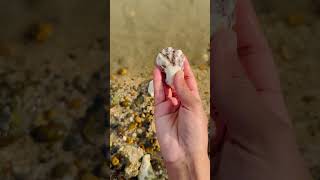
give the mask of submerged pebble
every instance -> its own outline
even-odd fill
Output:
[[[59,141],[63,139],[66,133],[66,129],[64,125],[63,124],[53,123],[49,123],[51,124],[41,126],[34,128],[31,132],[31,134],[34,139],[35,140],[39,142],[54,142]]]
[[[80,180],[98,180],[100,179],[96,176],[90,173],[86,173],[82,175],[81,174]]]

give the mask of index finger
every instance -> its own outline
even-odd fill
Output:
[[[189,89],[197,94],[198,94],[198,90],[197,83],[195,79],[194,75],[192,71],[188,60],[186,56],[185,58],[184,65],[184,70],[183,68],[184,74],[184,78],[188,87],[189,87]]]
[[[258,19],[255,12],[252,4],[250,0],[238,0],[236,6],[236,17],[235,30],[237,34],[238,42],[238,53],[242,64],[247,73],[248,76],[254,85],[256,89],[261,90],[265,90],[280,91],[280,83],[276,72],[276,68],[273,61],[272,53],[268,45],[268,43],[263,33],[259,27]]]
[[[156,67],[153,72],[153,79],[154,91],[154,95],[155,103],[156,105],[166,100],[165,95],[165,93],[162,80],[162,76],[161,72],[158,67]]]

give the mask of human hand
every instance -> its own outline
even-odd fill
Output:
[[[197,84],[187,59],[186,58],[184,65],[184,72],[180,71],[175,75],[174,82],[174,89],[171,88],[163,82],[164,77],[159,69],[155,67],[154,74],[154,85],[155,107],[155,114],[156,134],[159,142],[162,155],[165,161],[168,172],[169,178],[176,179],[188,179],[192,176],[192,179],[209,179],[209,161],[207,153],[208,145],[208,121],[203,109],[197,86]]]
[[[212,172],[219,179],[285,179],[310,179],[309,173],[305,168],[295,140],[291,124],[282,95],[279,81],[273,60],[272,53],[263,34],[259,29],[257,18],[253,8],[249,0],[239,0],[236,9],[236,17],[235,32],[231,30],[221,30],[214,36],[211,47],[213,59],[212,76],[212,106],[211,115],[215,111],[217,112],[213,118],[216,123],[217,129],[217,135],[213,141],[213,159],[215,159]]]

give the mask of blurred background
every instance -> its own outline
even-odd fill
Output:
[[[13,0],[0,2],[0,152],[0,179],[5,180],[72,179],[90,180],[108,177],[108,166],[105,162],[103,154],[104,122],[104,92],[107,82],[106,78],[107,74],[106,66],[107,58],[106,46],[108,42],[107,37],[107,1],[73,0],[57,0],[53,1],[45,0]]]
[[[295,127],[297,140],[301,151],[315,179],[320,179],[320,86],[319,80],[320,74],[320,47],[318,43],[320,39],[320,1],[314,0],[286,0],[278,1],[274,0],[268,1],[254,0],[259,18],[261,22],[262,28],[266,35],[274,54],[275,61],[277,65],[286,102]]]

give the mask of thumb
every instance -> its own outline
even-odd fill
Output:
[[[196,104],[197,100],[194,96],[186,83],[185,79],[184,78],[184,73],[183,71],[179,71],[175,74],[174,81],[174,87],[179,100],[180,100],[181,104],[187,107],[190,107]]]

